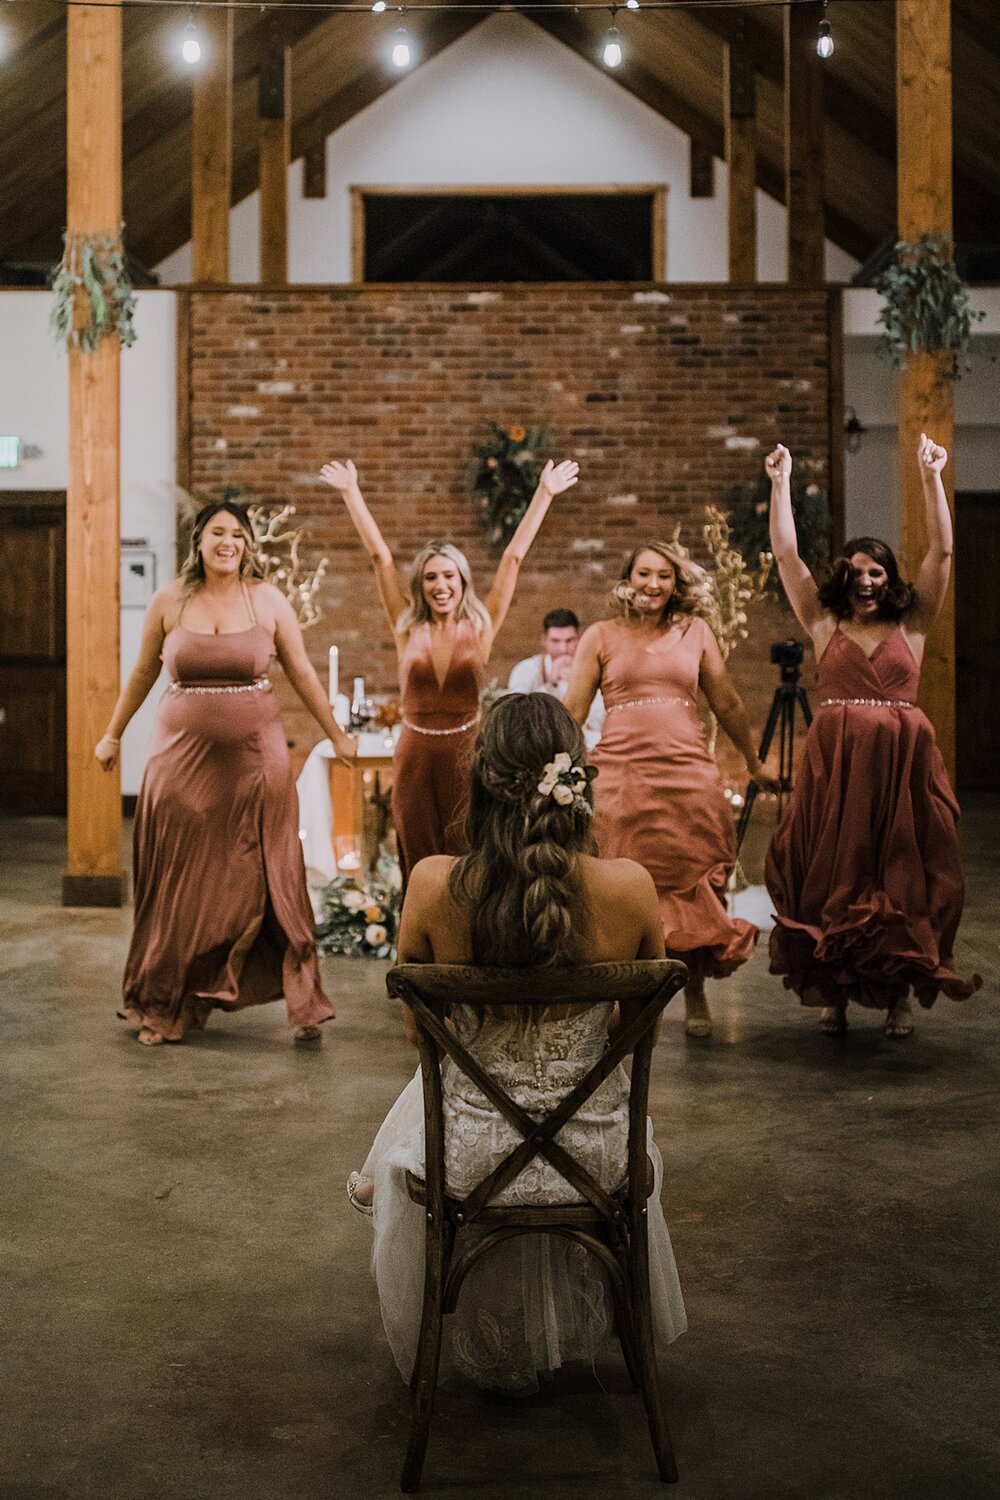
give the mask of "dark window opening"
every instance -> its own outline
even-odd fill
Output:
[[[458,194],[364,194],[364,249],[363,278],[366,282],[643,281],[653,280],[654,194],[648,193]]]

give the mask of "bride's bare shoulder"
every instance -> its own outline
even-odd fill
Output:
[[[652,890],[655,895],[655,886],[649,873],[639,862],[626,858],[602,859],[592,856],[585,856],[582,871],[585,884],[594,895],[605,895],[619,899],[644,900]]]
[[[456,862],[456,857],[444,855],[432,855],[422,859],[413,867],[407,886],[407,900],[410,904],[425,903],[432,904],[447,892],[449,875]]]

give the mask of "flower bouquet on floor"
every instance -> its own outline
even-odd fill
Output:
[[[386,877],[381,860],[377,873],[367,878],[361,875],[338,875],[321,889],[320,896],[322,913],[316,927],[316,944],[320,953],[358,957],[388,958],[393,956],[400,904],[400,890]]]

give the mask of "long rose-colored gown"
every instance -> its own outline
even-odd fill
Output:
[[[297,799],[282,723],[266,674],[275,649],[270,631],[255,621],[248,629],[221,635],[190,631],[178,624],[166,637],[161,658],[173,681],[161,699],[134,822],[134,928],[124,976],[122,1018],[178,1041],[189,1028],[203,1028],[213,1007],[232,1010],[285,997],[289,1022],[299,1027],[329,1020],[335,1012],[321,988],[298,827]]]
[[[901,628],[891,633],[867,656],[859,644],[837,628],[820,659],[818,706],[807,738],[795,788],[767,856],[765,877],[778,921],[771,937],[771,969],[808,1004],[830,1006],[854,1002],[883,1009],[904,998],[911,987],[922,1005],[929,1008],[940,990],[953,999],[967,998],[982,981],[962,977],[952,968],[952,951],[965,897],[957,839],[958,807],[929,721],[915,705],[920,670]]]
[[[748,960],[759,934],[751,923],[727,916],[724,891],[736,860],[734,817],[723,795],[719,771],[708,750],[697,710],[699,667],[709,628],[698,616],[687,621],[683,632],[648,645],[627,626],[610,620],[600,626],[601,689],[607,711],[602,737],[591,758],[599,773],[594,786],[596,811],[594,830],[603,857],[632,857],[652,875],[659,897],[667,954],[686,963],[693,974],[720,978]]]
[[[476,629],[467,618],[457,625],[452,656],[443,685],[439,686],[432,659],[430,625],[421,623],[410,634],[400,665],[403,730],[395,750],[393,766],[392,808],[404,887],[416,862],[433,854],[461,854],[465,848],[461,817],[479,712],[479,700],[485,672]]]

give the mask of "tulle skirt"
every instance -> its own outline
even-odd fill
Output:
[[[459,1374],[490,1390],[527,1391],[537,1388],[537,1373],[553,1371],[568,1361],[593,1362],[616,1344],[611,1288],[600,1262],[580,1245],[561,1236],[533,1234],[499,1245],[474,1266],[462,1286],[456,1311],[445,1317],[441,1361],[441,1375]],[[380,1129],[363,1170],[374,1183],[374,1241],[372,1263],[388,1342],[403,1379],[409,1381],[415,1359],[423,1300],[425,1227],[424,1210],[407,1196],[406,1171],[424,1174],[422,1082],[419,1070],[394,1105]],[[686,1316],[669,1234],[661,1208],[662,1164],[649,1123],[647,1149],[654,1168],[654,1186],[647,1215],[654,1334],[660,1350],[685,1330]],[[485,1153],[481,1170],[470,1172],[474,1183],[496,1165],[492,1153]]]

